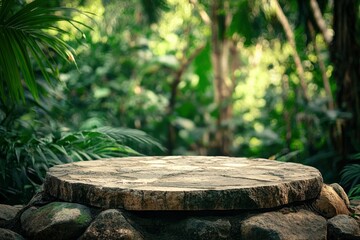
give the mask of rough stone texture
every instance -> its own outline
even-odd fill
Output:
[[[63,240],[73,239],[77,239],[85,230],[92,220],[91,210],[85,206],[75,203],[57,202],[53,202],[29,213],[27,217],[22,218],[22,227],[27,237],[39,240],[47,240],[49,239],[56,240],[65,239]]]
[[[0,204],[0,226],[4,225],[5,223],[6,222],[14,218],[19,210],[21,210],[17,207],[11,206],[10,205]]]
[[[351,206],[350,205],[350,202],[348,197],[346,193],[342,187],[337,183],[334,183],[330,184],[330,185],[340,197],[344,202],[347,207]]]
[[[228,218],[224,216],[222,217],[209,216],[205,217],[193,216],[189,216],[188,218],[181,220],[176,221],[172,221],[167,225],[163,225],[158,229],[158,233],[153,235],[148,239],[165,240],[181,240],[185,239],[190,240],[190,239],[203,240],[219,240],[232,239],[231,234],[232,227],[230,222]],[[240,236],[236,237],[239,238]]]
[[[352,199],[354,200],[350,200],[350,205],[353,207],[359,207],[360,205],[360,199]]]
[[[141,234],[129,223],[121,212],[117,210],[113,209],[109,209],[100,213],[97,217],[86,230],[85,232],[79,240],[91,240],[96,239],[117,240],[142,240],[143,238]]]
[[[325,240],[327,239],[327,224],[324,218],[306,210],[299,210],[301,211],[284,214],[280,212],[269,212],[253,216],[242,222],[241,227],[241,235],[242,239],[256,239],[279,240],[296,240],[300,239]]]
[[[316,200],[313,204],[314,210],[316,210],[318,213],[327,218],[331,218],[339,214],[348,214],[350,213],[344,201],[333,188],[333,187],[324,184],[321,190],[320,194]]]
[[[28,222],[27,218],[31,217],[33,213],[34,214],[38,208],[33,206],[31,206],[22,213],[20,219],[21,223],[25,223],[27,220]]]
[[[352,213],[358,215],[358,219],[360,219],[360,200],[351,200],[350,203],[350,207],[352,211]]]
[[[278,162],[270,160],[221,157],[187,156],[173,156],[169,157],[138,157],[111,159],[81,162],[55,166],[48,171],[44,187],[46,192],[53,196],[66,201],[82,203],[104,208],[119,208],[129,210],[222,210],[271,208],[294,202],[315,198],[319,193],[322,185],[322,178],[320,173],[317,169],[299,164]]]
[[[12,231],[7,229],[1,228],[0,229],[0,239],[3,240],[24,240],[24,238],[20,235],[15,232]]]
[[[201,219],[191,218],[186,221],[185,229],[184,227],[183,238],[187,239],[220,240],[224,239],[229,239],[231,232],[231,225],[229,221],[225,219],[218,219],[213,221],[209,220]]]
[[[334,217],[328,220],[328,239],[335,240],[353,240],[357,239],[360,240],[360,227],[356,220],[350,216],[341,214]]]
[[[27,235],[28,239],[77,239],[81,240],[92,239],[135,239],[158,240],[182,240],[241,239],[284,239],[288,240],[329,239],[360,239],[358,226],[355,219],[345,215],[339,215],[327,221],[325,218],[313,212],[314,210],[309,204],[317,200],[312,200],[301,203],[299,202],[274,209],[215,211],[131,211],[115,209],[103,210],[91,208],[91,212],[96,218],[79,236],[79,232],[72,230],[72,226],[64,227],[49,227],[49,222],[54,222],[52,216],[56,207],[67,208],[78,204],[66,203],[62,206],[57,203],[53,203],[52,210],[43,211],[48,205],[39,208],[32,206],[21,214],[21,222],[25,225],[36,225],[32,227],[40,230],[46,228],[50,229],[46,235]],[[357,206],[356,202],[352,201],[350,206]],[[43,215],[38,213],[42,209]]]

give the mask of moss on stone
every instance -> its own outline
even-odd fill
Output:
[[[75,220],[77,224],[82,225],[86,225],[92,221],[92,218],[90,214],[81,212],[81,213]]]

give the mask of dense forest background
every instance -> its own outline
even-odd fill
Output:
[[[0,127],[0,202],[26,202],[42,182],[47,169],[55,164],[83,160],[144,154],[149,155],[222,155],[267,158],[280,161],[292,161],[314,166],[321,171],[326,182],[339,181],[353,199],[360,195],[360,0],[329,1],[325,0],[290,1],[274,0],[137,0],[129,1],[101,0],[77,0],[37,1],[31,5],[23,1],[0,0],[0,78],[1,82]]]

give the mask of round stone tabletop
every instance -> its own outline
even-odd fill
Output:
[[[190,156],[171,156],[167,157],[137,157],[117,158],[78,162],[55,166],[48,171],[44,186],[46,192],[53,196],[65,201],[81,203],[103,208],[119,208],[130,210],[221,210],[270,208],[314,198],[319,194],[323,182],[320,172],[315,168],[299,164],[279,162],[275,160],[220,157]]]

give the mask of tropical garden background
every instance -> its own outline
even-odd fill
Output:
[[[351,198],[360,197],[360,0],[333,1],[329,0],[284,1],[280,0],[136,0],[126,1],[104,0],[64,0],[48,1],[0,0],[0,203],[25,203],[39,189],[48,168],[56,164],[102,158],[141,155],[221,155],[268,158],[279,161],[292,161],[314,166],[322,172],[325,182],[340,182]]]

